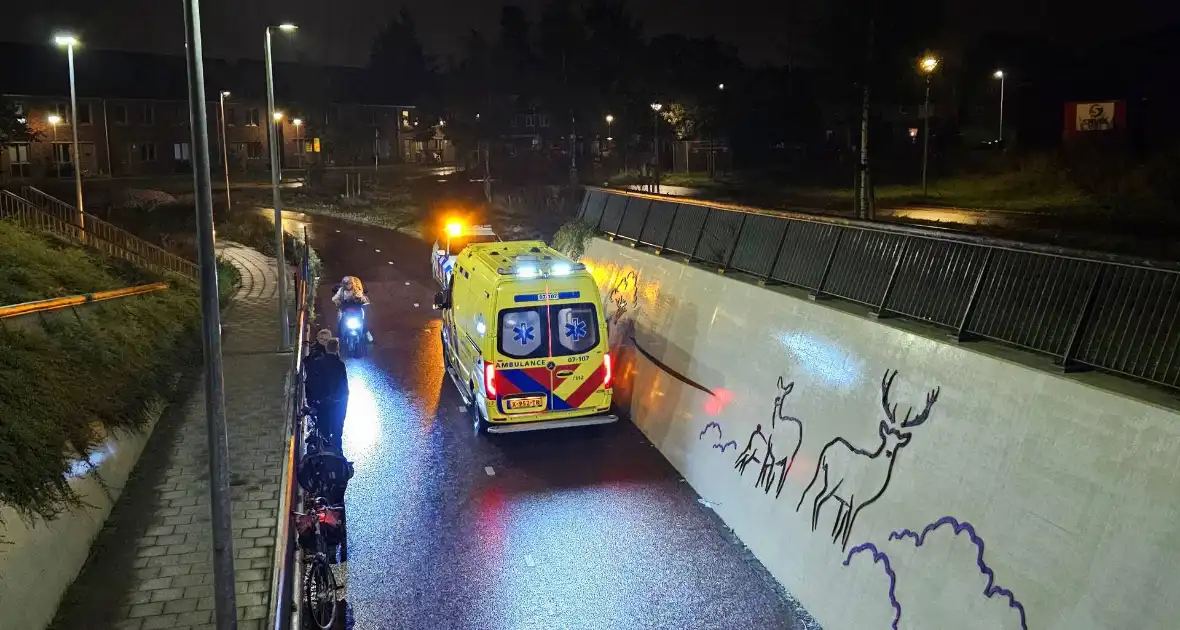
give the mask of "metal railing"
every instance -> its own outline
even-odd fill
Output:
[[[588,187],[578,217],[606,234],[657,250],[685,255],[688,261],[749,274],[765,284],[793,285],[808,290],[813,298],[836,297],[866,305],[876,317],[902,316],[950,329],[959,341],[978,338],[998,341],[1049,356],[1067,370],[1091,367],[1173,388],[1180,386],[1180,267],[1154,261],[917,228],[784,212],[773,212],[728,204]]]
[[[143,268],[159,273],[174,274],[195,283],[199,281],[199,268],[197,264],[174,254],[135,235],[87,213],[80,216],[75,207],[31,186],[23,186],[19,197],[41,212],[55,219],[53,223],[50,231],[75,241],[95,248],[110,256],[123,259]],[[36,229],[47,229],[47,225]]]
[[[271,608],[268,628],[275,630],[288,630],[300,628],[301,589],[299,585],[302,575],[293,529],[292,508],[300,503],[300,488],[296,481],[295,468],[304,448],[304,429],[301,411],[305,404],[304,375],[304,353],[308,335],[310,306],[316,281],[311,270],[311,248],[305,228],[299,268],[294,278],[296,308],[294,345],[291,370],[288,383],[291,406],[287,417],[285,434],[287,441],[283,464],[284,475],[279,500],[279,513],[276,530],[275,560],[272,573]]]
[[[80,322],[82,315],[77,308],[105,301],[164,291],[170,288],[166,282],[149,284],[63,297],[52,298],[5,306],[0,306],[0,329],[28,330],[36,327],[47,321],[47,316],[52,316],[65,309],[69,308]]]

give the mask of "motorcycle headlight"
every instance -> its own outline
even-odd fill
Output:
[[[358,330],[361,326],[361,322],[359,318],[355,317],[351,317],[346,320],[346,325],[348,329],[353,330]]]

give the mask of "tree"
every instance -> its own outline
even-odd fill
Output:
[[[18,107],[16,103],[4,98],[0,103],[0,148],[12,144],[36,141],[42,134],[29,126],[28,121],[23,112]]]
[[[398,15],[385,28],[375,40],[370,53],[369,69],[381,92],[388,99],[406,99],[421,103],[422,99],[435,95],[433,60],[426,54],[417,33],[416,24],[408,9],[402,8]]]

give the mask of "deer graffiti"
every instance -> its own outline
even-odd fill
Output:
[[[852,528],[860,511],[875,502],[887,489],[897,457],[897,453],[910,442],[913,433],[908,431],[926,422],[940,391],[938,387],[928,392],[924,410],[912,419],[913,407],[908,410],[904,419],[899,423],[896,418],[897,405],[889,403],[889,392],[898,371],[887,371],[882,380],[882,404],[886,419],[880,422],[879,431],[881,441],[875,451],[858,449],[844,439],[837,437],[825,445],[820,454],[815,474],[802,495],[796,509],[800,509],[807,495],[822,475],[823,482],[813,501],[811,516],[812,531],[817,529],[821,509],[828,500],[834,498],[838,504],[838,511],[833,525],[832,540],[846,549]]]
[[[771,433],[768,437],[762,431],[762,425],[758,424],[752,433],[746,447],[739,455],[735,463],[735,467],[741,476],[751,461],[761,464],[755,486],[763,489],[768,494],[772,487],[776,487],[776,499],[780,496],[787,476],[794,462],[802,441],[803,428],[801,420],[783,414],[783,406],[787,396],[793,391],[794,382],[784,384],[784,379],[780,376],[777,382],[779,392],[774,401],[774,406],[771,417]],[[789,456],[778,459],[775,455],[773,443],[775,437],[783,435],[784,431],[780,424],[788,425],[785,431],[792,444]],[[764,448],[762,457],[758,458],[760,446]]]

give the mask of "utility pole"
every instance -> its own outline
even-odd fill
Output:
[[[182,0],[184,8],[191,136],[198,237],[206,416],[209,453],[209,478],[213,551],[214,582],[213,586],[216,627],[222,630],[234,630],[237,625],[231,498],[221,350],[219,298],[213,219],[209,145],[203,71],[199,0]]]
[[[865,66],[862,75],[861,131],[858,197],[858,217],[867,220],[875,220],[874,196],[872,192],[870,180],[869,140],[870,98],[870,80],[872,69],[875,28],[875,2],[871,9],[874,13],[869,16]]]

